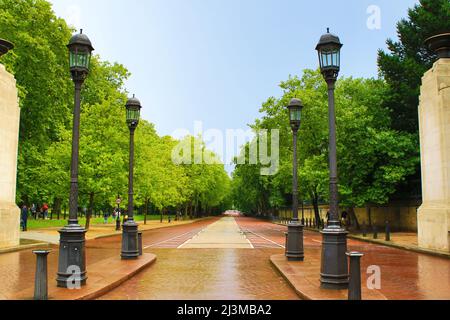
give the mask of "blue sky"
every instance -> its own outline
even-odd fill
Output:
[[[195,121],[202,121],[205,129],[244,129],[258,117],[260,105],[270,96],[280,96],[279,82],[307,68],[316,68],[318,63],[315,45],[328,26],[334,34],[339,35],[344,45],[342,53],[342,74],[346,76],[363,77],[377,77],[376,57],[378,48],[384,49],[386,38],[396,37],[395,23],[407,15],[407,9],[415,4],[418,0],[348,0],[342,1],[324,0],[320,1],[300,0],[91,0],[52,0],[56,14],[66,19],[77,29],[82,28],[92,41],[97,53],[104,59],[123,63],[133,73],[126,86],[130,93],[135,93],[143,105],[143,117],[155,124],[158,131],[161,135],[171,134],[182,127],[193,132]],[[368,14],[367,10],[372,4],[380,8],[381,28],[372,30],[367,27]]]

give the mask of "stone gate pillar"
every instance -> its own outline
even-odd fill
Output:
[[[430,70],[425,73],[422,82],[419,111],[420,131],[422,176],[423,203],[418,212],[418,230],[419,246],[428,249],[450,252],[450,127],[450,33],[433,37],[427,40],[427,44],[438,53],[438,59]]]
[[[0,249],[19,245],[20,237],[20,211],[16,204],[16,186],[17,164],[20,111],[18,103],[18,92],[16,86],[16,81],[12,75],[6,71],[4,66],[0,64]],[[0,39],[0,56],[12,48],[12,44]]]

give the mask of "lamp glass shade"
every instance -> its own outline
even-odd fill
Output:
[[[91,58],[91,54],[89,51],[79,50],[81,49],[76,47],[71,50],[70,51],[69,56],[69,60],[70,68],[78,68],[85,69],[89,70]]]
[[[134,122],[138,122],[140,118],[140,108],[137,108],[133,107],[131,108],[127,108],[126,119],[127,122],[129,123]]]
[[[301,120],[301,108],[295,107],[289,109],[290,117],[290,121],[293,122],[300,122]]]
[[[320,65],[321,69],[334,68],[340,69],[340,49],[338,48],[324,48],[319,50],[319,55]]]

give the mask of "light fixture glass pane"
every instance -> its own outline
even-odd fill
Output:
[[[326,67],[327,65],[327,57],[326,52],[323,52],[321,53],[322,67]]]
[[[290,111],[290,115],[291,121],[300,121],[301,119],[301,110],[299,109],[293,109]]]
[[[78,60],[77,65],[80,67],[87,68],[87,54],[83,52],[78,52]]]
[[[333,66],[334,66],[338,67],[339,65],[338,57],[338,53],[339,52],[335,51],[333,53]]]

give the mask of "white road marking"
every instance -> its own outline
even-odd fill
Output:
[[[186,233],[185,233],[171,238],[154,244],[144,247],[144,249],[147,249],[164,243],[181,237],[192,233],[195,231],[191,231]]]
[[[265,237],[258,234],[247,229],[247,231],[245,232],[251,233],[261,238],[278,246],[282,248],[285,248],[285,246],[279,244],[274,241],[271,240],[266,238]]]

